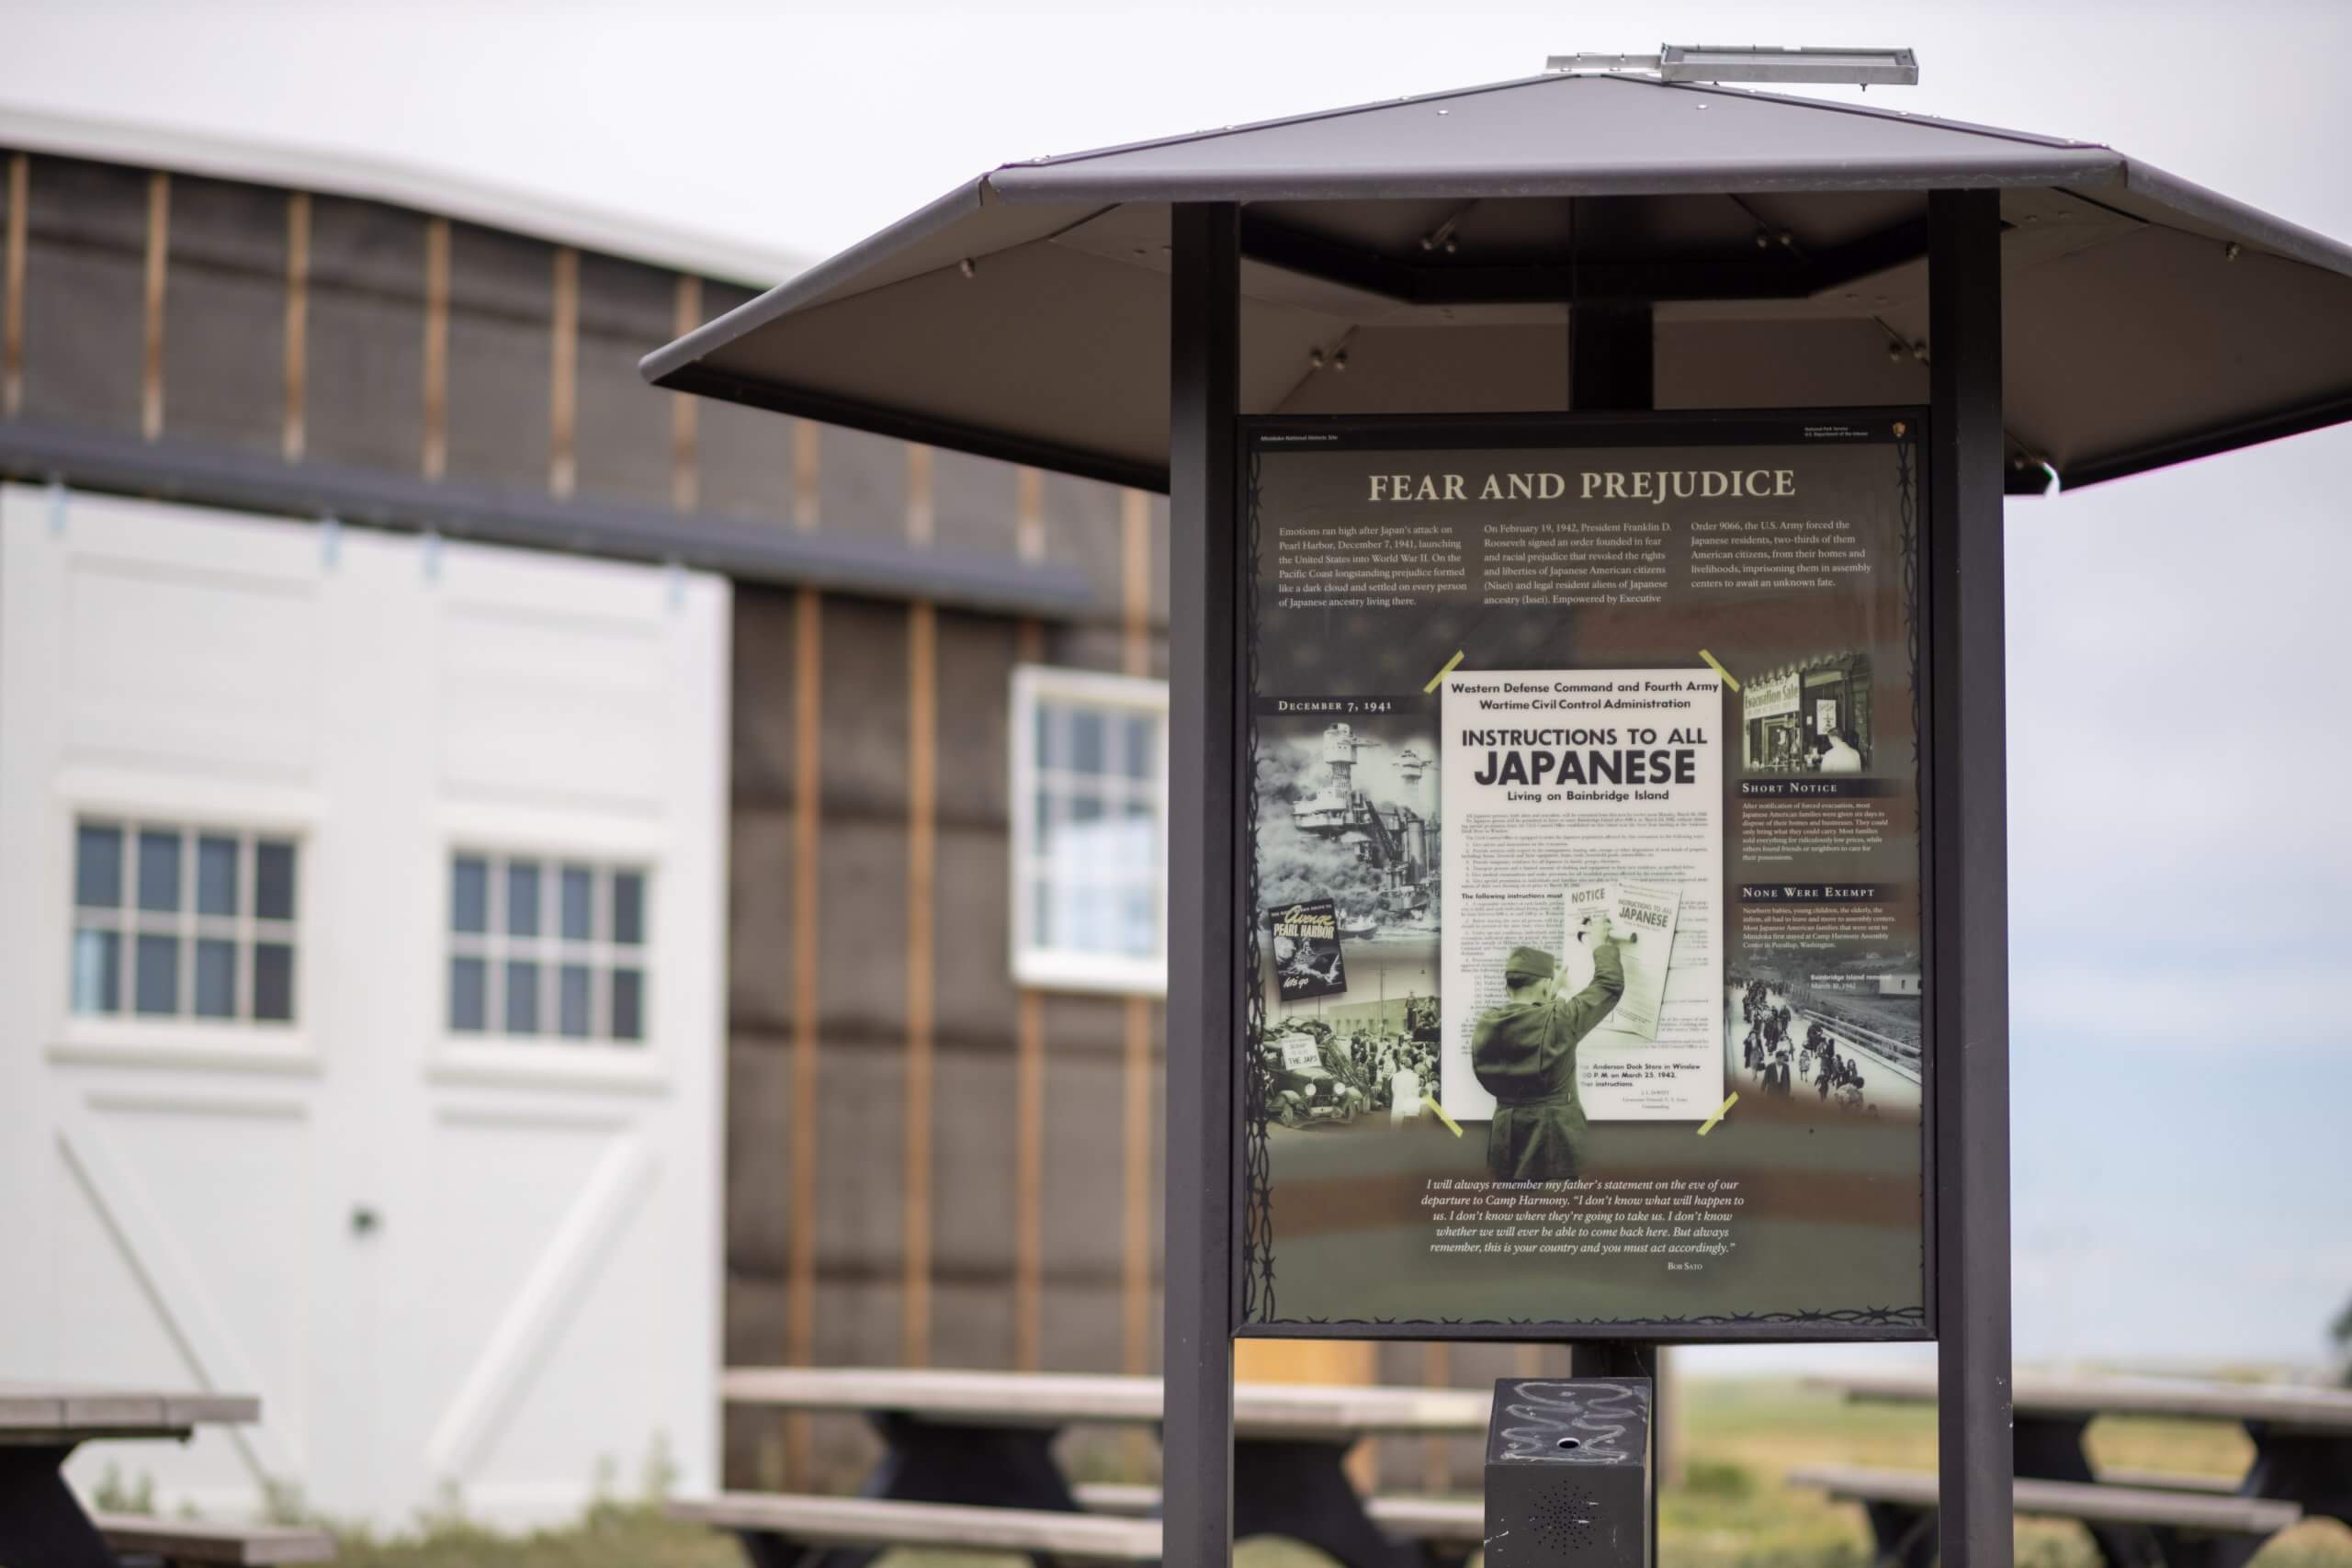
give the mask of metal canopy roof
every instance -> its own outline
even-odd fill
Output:
[[[2002,192],[2007,417],[2015,489],[2040,490],[2044,465],[2075,486],[2352,418],[2352,250],[2097,145],[1833,103],[1618,75],[1552,75],[999,167],[643,361],[656,384],[1148,488],[1164,487],[1167,463],[1167,243],[1170,202],[1244,204],[1242,409],[1249,412],[1526,412],[1565,408],[1574,303],[1656,300],[1657,407],[1803,406],[1926,401],[1928,189],[1991,186]]]

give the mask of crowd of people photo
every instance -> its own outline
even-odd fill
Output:
[[[1741,989],[1742,1066],[1762,1092],[1787,1098],[1798,1092],[1798,1085],[1810,1086],[1818,1100],[1845,1111],[1874,1112],[1865,1092],[1865,1077],[1850,1049],[1841,1052],[1838,1034],[1820,1018],[1805,1016],[1800,1037],[1797,1018],[1786,998],[1763,978],[1750,978]]]

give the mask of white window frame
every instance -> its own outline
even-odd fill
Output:
[[[677,917],[670,875],[677,851],[658,825],[613,819],[604,814],[469,803],[444,807],[439,817],[430,920],[434,1040],[426,1077],[436,1085],[546,1089],[658,1097],[671,1092],[674,1075],[671,1032],[662,1027],[662,976],[677,967],[669,927]],[[471,854],[530,858],[553,866],[567,862],[642,871],[647,879],[643,1039],[630,1043],[556,1035],[510,1036],[501,1031],[458,1032],[449,1029],[450,958],[456,951],[450,928],[452,888],[456,858]]]
[[[1168,683],[1163,681],[1041,665],[1019,665],[1013,671],[1010,721],[1011,796],[1011,964],[1015,983],[1031,988],[1162,997],[1167,988]],[[1035,796],[1042,784],[1035,758],[1035,730],[1039,704],[1059,702],[1148,715],[1158,725],[1161,765],[1150,796],[1159,845],[1159,953],[1148,958],[1047,946],[1037,938],[1033,903],[1025,894],[1039,868],[1041,851],[1035,829]]]
[[[445,857],[442,911],[442,1030],[453,1040],[541,1049],[608,1049],[641,1055],[650,1043],[654,872],[643,859],[467,841],[452,844]],[[539,1028],[527,1035],[505,1028],[505,965],[517,961],[536,964],[541,971]],[[542,873],[538,932],[518,936],[505,930],[511,864],[518,860],[534,863]],[[459,1031],[450,1021],[454,962],[458,957],[477,958],[484,964],[484,1027]],[[477,860],[486,864],[485,931],[459,933],[453,925],[456,867],[460,860]],[[595,875],[591,936],[584,940],[561,935],[561,874],[583,866]],[[585,964],[591,974],[589,1032],[577,1036],[560,1031],[560,970],[568,964]],[[619,874],[634,874],[640,880],[639,940],[634,944],[620,943],[608,929],[613,879]],[[617,970],[634,969],[639,976],[639,1032],[631,1038],[612,1033],[612,980]]]
[[[313,1076],[321,1069],[314,1032],[322,1002],[321,936],[317,919],[329,872],[321,846],[319,802],[306,791],[223,783],[196,775],[156,775],[107,768],[66,769],[46,811],[49,826],[41,853],[50,909],[62,912],[52,960],[37,982],[51,999],[42,1010],[53,1021],[45,1055],[51,1061],[138,1067],[200,1067]],[[114,1013],[83,1013],[74,1010],[71,976],[78,919],[75,859],[78,828],[85,821],[178,829],[190,834],[284,839],[296,846],[296,917],[290,924],[294,952],[294,1019],[289,1021],[137,1014],[130,1006],[135,960],[129,942],[123,951],[123,1007]],[[184,940],[197,929],[191,895]],[[125,908],[126,931],[135,928],[135,910]],[[249,880],[243,890],[248,907],[254,891]],[[194,875],[193,854],[183,876]]]

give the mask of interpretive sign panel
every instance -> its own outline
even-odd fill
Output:
[[[1249,422],[1245,428],[1250,894],[1253,948],[1243,1067],[1245,1177],[1238,1333],[1453,1337],[1889,1338],[1928,1335],[1921,693],[1922,416],[1874,412]]]

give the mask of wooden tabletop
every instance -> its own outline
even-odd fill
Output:
[[[2352,1434],[2352,1391],[2304,1385],[2237,1383],[2165,1379],[2040,1376],[2028,1374],[2018,1377],[2012,1397],[2019,1413],[2061,1416],[2134,1415],[2258,1422],[2293,1430]],[[1815,1386],[1834,1389],[1856,1399],[1933,1402],[1938,1389],[1933,1374],[1825,1377],[1807,1380]]]
[[[147,1390],[73,1383],[0,1381],[0,1443],[51,1439],[76,1441],[101,1437],[180,1437],[198,1426],[251,1423],[259,1420],[259,1399],[249,1395]]]
[[[732,1403],[780,1405],[797,1409],[896,1413],[946,1424],[1005,1427],[1055,1427],[1074,1423],[1153,1424],[1162,1417],[1162,1384],[1158,1377],[902,1369],[728,1368],[721,1376],[721,1395]],[[1247,1438],[1341,1439],[1360,1435],[1483,1433],[1491,1404],[1488,1393],[1393,1387],[1240,1383],[1235,1389],[1236,1436]]]

